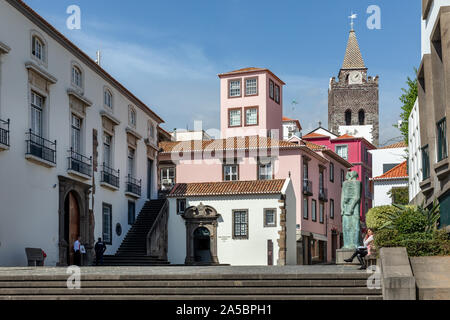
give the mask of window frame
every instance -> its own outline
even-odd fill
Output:
[[[30,90],[30,128],[34,134],[40,137],[44,137],[44,119],[45,97],[33,90]],[[38,100],[32,97],[39,97],[41,101],[41,105],[39,105],[35,102]],[[39,128],[39,132],[35,132],[35,124],[38,124]],[[36,116],[32,116],[38,114],[39,114],[39,121],[33,121],[36,120]]]
[[[335,206],[334,199],[330,199],[330,219],[334,219],[335,215]]]
[[[134,178],[135,176],[136,162],[135,164],[136,158],[136,149],[128,145],[127,148],[127,173],[130,177]],[[130,156],[132,153],[132,157]],[[129,152],[132,151],[131,153]]]
[[[70,133],[71,139],[71,147],[73,151],[79,154],[83,154],[82,132],[83,124],[83,119],[79,116],[77,114],[71,113],[71,135]],[[74,136],[78,136],[78,145],[76,145],[74,140]],[[74,124],[74,119],[78,120],[79,124],[78,125]]]
[[[274,100],[275,94],[275,84],[273,80],[269,79],[269,98],[273,100]]]
[[[230,108],[227,110],[228,116],[228,128],[237,128],[242,127],[242,108]],[[239,116],[240,120],[239,121],[239,125],[231,125],[231,119],[230,115],[232,111],[239,111]]]
[[[254,126],[258,126],[259,124],[259,106],[251,106],[247,107],[244,107],[244,126],[249,127]],[[256,109],[256,123],[254,124],[248,124],[247,111],[250,110],[254,110],[252,109]]]
[[[303,219],[308,220],[309,218],[309,198],[306,196],[304,196],[303,199]],[[306,211],[305,209],[306,207]]]
[[[235,240],[248,240],[249,238],[249,210],[247,209],[233,209],[232,212],[232,238]],[[245,213],[246,219],[246,230],[245,235],[236,235],[236,218],[235,214],[237,213]],[[240,223],[241,226],[244,223]]]
[[[257,76],[253,77],[250,77],[244,78],[244,95],[245,97],[258,96],[259,94],[259,77]],[[247,93],[248,86],[247,85],[247,81],[251,81],[249,80],[256,80],[256,93],[250,94]]]
[[[72,63],[71,70],[71,84],[75,87],[81,89],[83,89],[84,85],[83,72],[82,68],[77,64],[76,63]],[[78,77],[76,77],[76,71],[78,71]],[[78,83],[77,84],[77,79],[80,82]]]
[[[233,79],[228,79],[227,86],[228,98],[230,99],[237,98],[241,98],[242,96],[242,78],[235,78]],[[239,82],[239,95],[231,95],[231,86],[232,82]],[[232,90],[236,90],[238,89],[234,89]]]
[[[128,124],[130,127],[135,128],[137,127],[137,113],[135,107],[131,105],[129,105],[128,110]]]
[[[257,180],[262,181],[274,180],[274,160],[272,159],[268,159],[270,160],[266,162],[268,163],[262,163],[260,158],[258,158],[257,165]],[[267,166],[270,165],[271,174],[269,177],[266,173],[265,179],[262,179],[261,176],[261,168],[262,166],[266,167]]]
[[[447,130],[446,125],[446,117],[444,117],[436,123],[437,132],[436,137],[436,142],[437,148],[436,146],[437,162],[438,162],[442,161],[448,158],[448,143],[446,135]]]
[[[113,136],[110,134],[106,132],[103,132],[103,162],[107,167],[112,168],[113,166],[113,153],[112,149],[113,145]],[[109,155],[109,162],[106,161],[107,147],[108,147]],[[108,139],[106,138],[109,138],[109,142],[107,141]]]
[[[335,145],[335,153],[339,155],[342,158],[348,161],[349,147],[349,145],[347,144],[337,144],[339,145]],[[347,151],[346,152],[346,157],[341,156],[338,152],[338,148],[343,148],[341,147],[345,147]]]
[[[35,61],[38,65],[43,66],[46,68],[48,67],[48,45],[47,41],[43,36],[41,33],[36,30],[31,30],[30,33],[30,46],[29,50],[31,58]],[[41,45],[41,58],[40,58],[33,53],[35,44],[35,39],[39,41]]]
[[[112,111],[113,109],[114,111],[114,99],[112,91],[109,88],[105,87],[104,89],[103,100],[104,107],[108,110]],[[107,97],[108,93],[110,98],[110,105],[107,104]]]
[[[325,206],[324,202],[320,201],[319,202],[319,222],[320,224],[324,224],[325,220]]]
[[[112,223],[112,205],[107,203],[102,203],[102,238],[103,242],[108,245],[112,245],[113,240]],[[105,239],[105,220],[104,222],[105,214],[105,208],[108,208],[109,210],[109,226],[107,226],[108,229],[110,234],[109,235],[109,242],[108,239]]]
[[[263,215],[264,221],[264,227],[267,228],[272,228],[277,227],[277,209],[275,208],[265,208],[263,209],[264,217]],[[270,212],[268,211],[273,211],[273,224],[268,224],[267,221],[267,212]]]
[[[228,163],[224,162],[222,166],[222,181],[230,182],[233,181],[239,181],[240,172],[239,167],[240,167],[238,162],[235,159],[234,163]],[[236,180],[230,179],[232,180],[228,180],[226,179],[227,175],[225,171],[227,167],[234,167],[236,168],[236,172],[231,174],[233,175],[232,176],[236,175]]]
[[[277,84],[275,84],[274,91],[274,100],[277,104],[281,104],[281,87]]]
[[[134,201],[128,200],[127,211],[127,219],[128,225],[133,225],[135,223],[136,219],[136,202]],[[131,204],[134,209],[133,216],[133,221],[134,222],[130,223],[130,206]]]
[[[176,205],[177,215],[183,215],[185,213],[186,209],[186,205],[187,203],[186,198],[177,198],[176,201]],[[180,211],[180,204],[181,204],[184,203],[184,210],[182,211]]]
[[[332,162],[330,162],[330,166],[329,170],[330,175],[329,180],[330,178],[330,182],[334,183],[335,179],[335,170],[334,163]]]
[[[316,222],[317,222],[317,201],[314,199],[312,199],[311,210],[311,221]]]

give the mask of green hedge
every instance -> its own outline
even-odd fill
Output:
[[[394,213],[398,212],[398,209],[392,206],[380,206],[371,209],[367,212],[366,217],[366,224],[367,228],[369,228],[375,231],[377,230],[387,222],[390,220],[386,217],[386,214],[390,213]]]

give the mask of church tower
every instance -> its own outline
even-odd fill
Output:
[[[328,115],[328,124],[329,130],[338,135],[348,134],[358,137],[363,137],[376,146],[378,146],[379,140],[379,93],[378,76],[375,77],[367,76],[367,69],[364,63],[353,26],[350,32],[343,64],[338,76],[338,81],[334,76],[330,81],[329,92]]]

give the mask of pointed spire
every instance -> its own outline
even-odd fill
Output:
[[[366,67],[365,66],[361,53],[358,43],[355,31],[352,29],[350,32],[346,50],[346,52],[342,69],[363,69]]]

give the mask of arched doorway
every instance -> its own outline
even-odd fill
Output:
[[[68,244],[67,251],[67,265],[74,265],[74,256],[73,245],[77,238],[80,234],[80,210],[79,205],[74,192],[69,192],[66,197],[64,207],[65,216],[64,223],[65,223],[64,230],[65,240]]]
[[[208,229],[204,227],[200,227],[195,230],[193,235],[194,245],[194,256],[195,262],[210,263],[212,262],[211,255],[211,244],[210,233]]]

